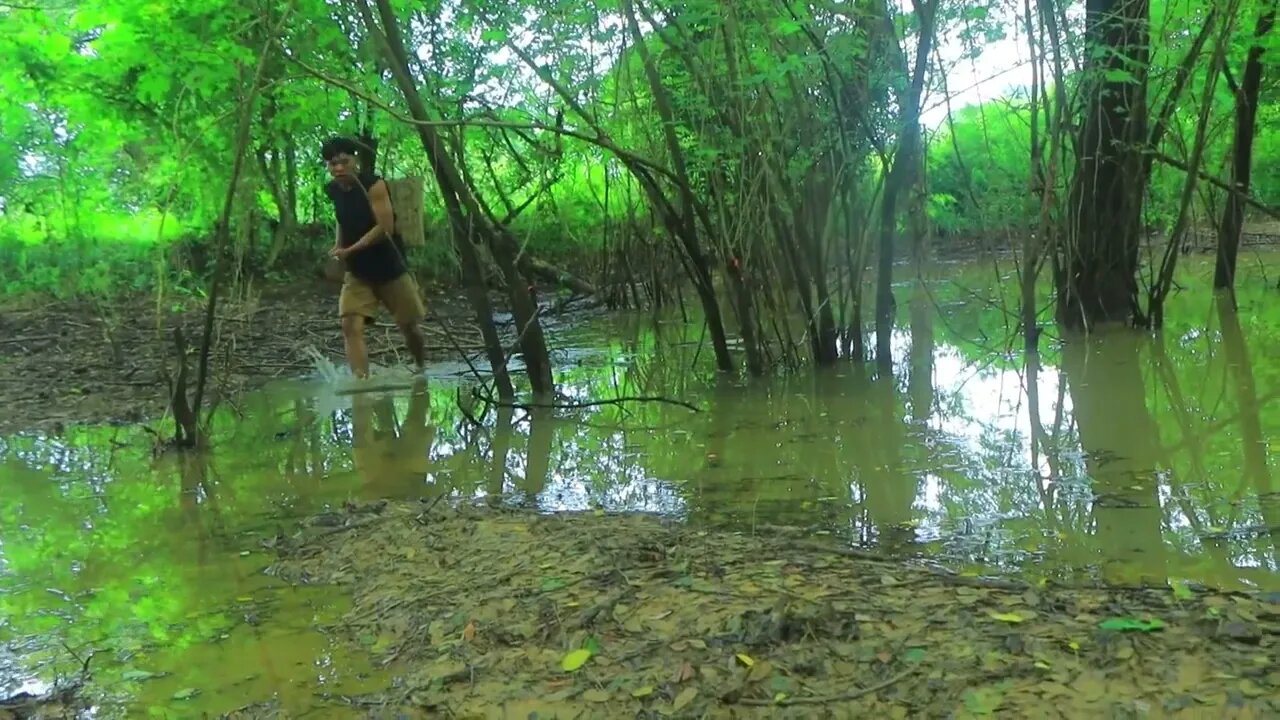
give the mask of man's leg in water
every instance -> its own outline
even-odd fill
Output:
[[[372,317],[377,307],[377,298],[370,287],[348,273],[345,277],[339,300],[339,311],[346,355],[352,373],[355,377],[364,378],[368,376],[368,355],[364,331],[367,318]]]
[[[419,371],[425,369],[425,339],[420,324],[425,315],[425,308],[417,284],[408,272],[398,278],[378,288],[379,297],[393,316],[405,339],[407,347]]]

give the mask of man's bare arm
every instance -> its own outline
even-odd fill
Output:
[[[384,181],[380,180],[369,188],[368,195],[376,221],[376,225],[348,250],[354,252],[381,241],[394,233],[394,214],[388,187]]]

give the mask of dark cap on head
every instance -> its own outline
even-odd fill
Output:
[[[324,142],[321,149],[321,155],[323,160],[328,161],[340,154],[347,154],[353,156],[359,155],[360,145],[350,138],[339,136],[334,136]]]

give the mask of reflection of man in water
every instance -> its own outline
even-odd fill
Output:
[[[352,417],[353,435],[353,458],[356,469],[364,481],[363,487],[368,498],[393,497],[411,494],[421,485],[428,470],[430,452],[434,437],[434,429],[429,422],[429,396],[425,379],[419,378],[414,385],[403,425],[398,425],[394,397],[390,395],[357,394],[353,398]]]

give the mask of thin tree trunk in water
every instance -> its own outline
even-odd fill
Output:
[[[898,197],[899,193],[909,188],[914,178],[915,157],[920,141],[920,106],[928,60],[932,48],[934,20],[937,0],[923,4],[915,3],[920,22],[914,69],[908,94],[903,105],[899,141],[884,187],[879,228],[876,309],[876,364],[884,371],[892,368],[892,331],[896,304],[893,296],[892,285]]]
[[[500,399],[509,400],[514,398],[515,393],[502,344],[494,323],[492,306],[484,278],[484,272],[468,219],[464,217],[456,196],[441,189],[450,219],[451,233],[460,261],[462,282],[482,337],[487,359],[493,372],[496,389]]]
[[[1255,41],[1248,51],[1241,86],[1235,89],[1235,122],[1232,149],[1232,164],[1231,185],[1237,192],[1227,193],[1219,231],[1214,282],[1214,289],[1233,289],[1244,214],[1244,199],[1249,193],[1251,180],[1252,152],[1263,69],[1262,58],[1265,49],[1259,41],[1273,29],[1275,15],[1274,1],[1258,18],[1254,35]]]
[[[201,412],[208,376],[208,363],[213,341],[217,301],[228,270],[227,266],[228,254],[226,246],[230,235],[230,224],[236,193],[250,138],[254,111],[267,61],[271,54],[271,44],[286,20],[292,13],[293,7],[291,2],[285,9],[275,27],[267,29],[267,40],[264,44],[253,76],[247,97],[243,100],[236,137],[236,150],[215,240],[215,270],[210,286],[204,321],[203,333],[198,364],[195,395],[191,408],[192,417],[197,423]],[[187,445],[192,446],[200,443],[201,437],[186,437]]]
[[[1059,288],[1059,321],[1068,329],[1089,329],[1099,323],[1131,323],[1139,320],[1137,277],[1143,201],[1146,185],[1143,152],[1147,139],[1146,70],[1149,60],[1148,0],[1086,0],[1086,75],[1093,88],[1086,108],[1072,188],[1072,232],[1068,232],[1064,286]]]
[[[366,0],[357,0],[358,8],[369,33],[377,38],[403,95],[415,125],[444,197],[454,230],[467,230],[462,239],[470,243],[473,232],[486,239],[505,278],[512,311],[532,390],[538,396],[552,394],[554,386],[545,340],[528,284],[518,272],[515,243],[505,228],[487,226],[484,214],[470,188],[463,180],[445,143],[433,126],[422,124],[432,119],[416,87],[409,69],[407,52],[400,34],[395,14],[387,0],[375,0],[383,24],[380,30]],[[477,316],[488,310],[488,317],[478,317],[483,331],[485,325],[492,325],[491,309],[476,307]],[[505,365],[505,357],[496,363],[490,348],[490,361],[496,374]],[[462,253],[475,252],[473,247],[465,249]]]
[[[1163,327],[1164,303],[1173,286],[1176,264],[1180,254],[1179,250],[1191,221],[1191,209],[1194,199],[1213,105],[1214,91],[1219,73],[1225,66],[1225,54],[1233,24],[1229,21],[1224,23],[1216,42],[1210,66],[1206,71],[1207,76],[1193,144],[1188,163],[1192,170],[1186,174],[1177,217],[1166,245],[1156,278],[1148,291],[1148,308],[1147,313],[1149,326],[1157,329]],[[1234,17],[1241,0],[1233,0],[1228,4],[1230,17]]]
[[[725,372],[732,369],[723,323],[715,293],[709,262],[697,237],[696,200],[693,196],[683,155],[675,131],[674,110],[640,30],[633,3],[629,0],[624,0],[624,14],[647,78],[655,105],[663,122],[664,137],[675,171],[680,199],[680,213],[678,217],[678,232],[683,239],[694,271],[694,282],[704,308],[718,367]],[[744,328],[750,327],[750,315],[742,318]]]

